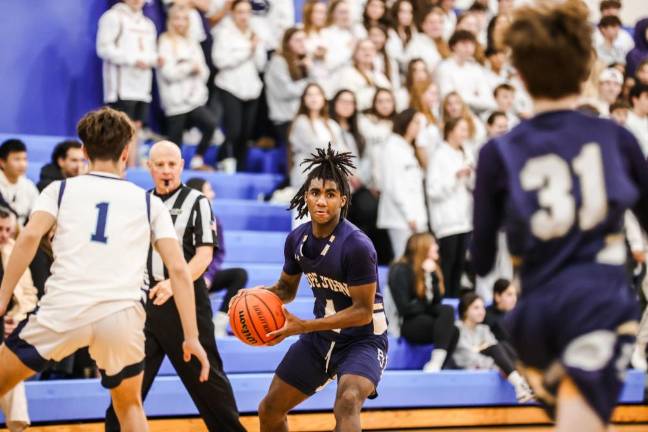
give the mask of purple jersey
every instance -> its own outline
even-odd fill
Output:
[[[377,286],[374,301],[374,317],[373,322],[363,326],[325,332],[333,340],[342,340],[370,335],[382,335],[386,330],[386,320],[378,282],[377,255],[374,246],[364,233],[345,219],[341,219],[332,234],[327,239],[318,239],[313,235],[311,222],[307,222],[291,232],[286,240],[284,253],[285,257],[284,272],[291,275],[303,273],[307,279],[315,297],[314,312],[315,317],[320,318],[336,313],[351,306],[352,302],[350,291],[352,287],[376,282]]]
[[[588,278],[588,269],[602,266],[610,272],[623,272],[625,253],[623,230],[623,214],[628,207],[634,210],[644,228],[648,227],[648,167],[635,138],[630,132],[608,120],[599,119],[572,111],[555,111],[542,114],[520,124],[509,133],[486,144],[480,153],[475,194],[473,260],[478,274],[486,274],[494,262],[497,230],[503,226],[507,236],[511,254],[521,259],[520,277],[524,294],[537,289],[569,269],[580,268],[579,278]]]

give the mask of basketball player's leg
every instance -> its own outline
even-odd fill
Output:
[[[571,378],[567,377],[562,380],[558,392],[556,418],[556,432],[571,432],[577,430],[586,430],[592,432],[605,432],[607,427],[593,409],[592,409],[574,383]]]
[[[365,400],[375,391],[375,386],[373,382],[364,376],[346,374],[341,376],[338,386],[334,408],[334,413],[336,421],[335,432],[361,432],[360,413]]]
[[[0,398],[10,391],[19,383],[35,374],[36,372],[27,366],[4,344],[0,346],[0,363],[2,366],[0,369]]]
[[[143,373],[141,372],[137,375],[123,380],[114,388],[110,390],[113,407],[119,421],[121,427],[121,431],[128,432],[147,431],[148,427],[141,397],[141,392]]]
[[[268,392],[259,405],[258,410],[261,428],[261,432],[288,432],[287,413],[310,396],[282,380],[279,376],[274,375]]]

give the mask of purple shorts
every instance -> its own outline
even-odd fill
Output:
[[[298,341],[292,345],[277,368],[276,375],[290,385],[307,395],[312,395],[319,390],[331,380],[346,374],[357,375],[367,378],[377,387],[387,362],[388,343],[386,334],[370,336],[342,341],[335,341],[318,333],[302,334]],[[374,392],[370,399],[378,394]]]

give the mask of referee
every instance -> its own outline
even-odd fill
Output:
[[[167,272],[158,254],[151,248],[147,265],[147,274],[149,286],[149,300],[146,308],[147,316],[145,328],[146,342],[146,354],[142,393],[145,399],[166,354],[169,358],[196,406],[209,431],[237,432],[246,430],[241,424],[231,385],[223,370],[222,362],[215,343],[211,304],[202,275],[211,261],[214,248],[217,244],[211,205],[206,197],[199,192],[182,184],[180,179],[184,164],[178,146],[168,141],[161,141],[152,146],[148,163],[155,186],[152,192],[164,202],[170,212],[194,281],[199,340],[207,352],[211,367],[208,381],[202,383],[198,381],[200,365],[196,359],[184,362],[182,347],[183,336],[179,315],[172,294]],[[106,414],[106,431],[118,431],[120,426],[111,405]]]

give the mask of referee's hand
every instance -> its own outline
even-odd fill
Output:
[[[210,368],[210,364],[207,355],[205,351],[200,343],[196,337],[192,339],[188,339],[183,342],[183,358],[185,362],[189,362],[192,356],[195,356],[201,364],[201,369],[199,377],[199,381],[203,382],[207,381],[209,374]]]

